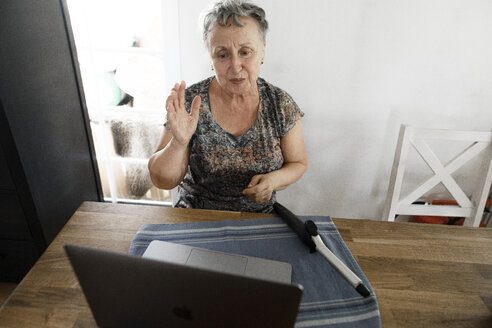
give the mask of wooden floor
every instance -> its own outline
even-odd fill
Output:
[[[15,288],[18,285],[15,283],[10,283],[0,282],[0,308],[3,303],[8,297]]]

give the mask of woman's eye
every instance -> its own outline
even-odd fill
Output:
[[[247,56],[251,54],[251,51],[249,50],[243,50],[239,53],[243,56]]]

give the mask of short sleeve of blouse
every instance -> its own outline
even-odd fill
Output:
[[[304,116],[304,114],[296,103],[290,95],[286,92],[282,91],[279,96],[279,101],[281,112],[281,117],[280,117],[278,130],[280,133],[280,137],[284,136],[292,129],[295,124],[300,118]]]
[[[286,91],[274,86],[263,80],[260,80],[261,85],[260,90],[262,99],[262,103],[268,114],[274,123],[277,137],[282,138],[292,129],[295,124],[304,114],[291,96]]]

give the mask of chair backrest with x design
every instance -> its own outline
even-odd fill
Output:
[[[465,217],[465,226],[479,226],[492,181],[492,132],[461,131],[418,128],[402,125],[397,145],[383,216],[383,220],[394,221],[396,215],[421,215],[459,217]],[[409,150],[412,145],[420,156],[432,170],[434,174],[406,196],[400,197]],[[475,187],[470,199],[458,184],[451,174],[482,152],[486,152],[485,156],[482,156],[482,165],[477,173],[480,177],[479,182]],[[434,139],[461,142],[465,141],[472,143],[447,164],[443,164],[426,141]],[[457,205],[418,205],[412,204],[440,183],[443,184],[457,203]]]

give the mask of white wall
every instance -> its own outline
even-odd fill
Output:
[[[267,37],[266,56],[261,75],[269,81],[289,92],[306,114],[303,120],[306,148],[310,163],[308,171],[298,183],[279,193],[279,200],[298,214],[327,215],[338,217],[377,219],[381,216],[400,124],[451,129],[492,130],[492,0],[267,0],[255,2],[266,10],[271,29]],[[198,30],[198,15],[210,2],[201,0],[179,0],[180,18],[181,75],[189,83],[199,81],[213,73]]]

